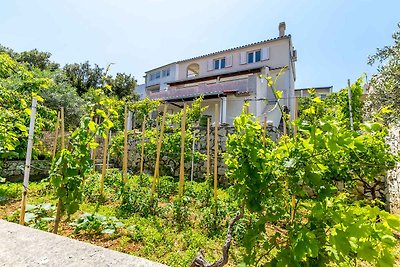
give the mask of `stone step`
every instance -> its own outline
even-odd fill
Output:
[[[4,221],[0,219],[0,266],[13,266],[17,267],[22,266],[77,266],[81,267],[86,266],[94,266],[98,267],[107,266],[158,267],[167,266],[162,264],[149,261],[145,259],[107,249],[65,237]]]

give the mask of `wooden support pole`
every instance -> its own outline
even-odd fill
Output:
[[[216,214],[217,194],[218,174],[218,137],[219,117],[219,103],[215,104],[215,122],[214,141],[214,217]]]
[[[262,138],[263,142],[263,146],[265,146],[266,142],[266,138],[267,126],[267,115],[265,114],[264,113],[263,129],[262,136],[263,140]]]
[[[111,147],[112,145],[112,132],[113,131],[109,130],[109,134],[108,138],[109,142],[108,146]],[[107,158],[107,170],[109,167],[110,153],[108,149]]]
[[[60,117],[61,115],[59,111],[58,113],[55,129],[55,135],[53,143],[52,160],[53,161],[55,157],[57,149],[58,137],[60,125]]]
[[[64,107],[61,107],[61,149],[63,150],[65,147],[65,131],[64,118],[65,120],[64,115]]]
[[[206,170],[206,174],[208,180],[210,176],[210,129],[211,119],[209,116],[207,119],[207,144],[206,151],[207,155]]]
[[[351,130],[354,130],[353,118],[352,107],[351,98],[352,100],[351,84],[350,79],[348,79],[348,98],[349,106],[350,122],[350,126]]]
[[[128,109],[127,105],[125,105],[124,118],[124,138],[123,157],[123,164],[122,168],[123,180],[124,186],[126,186],[127,180],[127,173],[128,155]]]
[[[141,148],[141,152],[140,169],[140,174],[144,173],[143,172],[144,164],[144,149],[145,137],[146,115],[144,115],[144,118],[142,124],[142,131]]]
[[[191,165],[191,181],[193,181],[194,173],[194,160],[195,144],[195,136],[196,132],[197,131],[193,130],[193,135],[192,146],[192,150]]]
[[[97,149],[98,148],[94,148],[92,152],[92,158],[93,166],[93,170],[95,170],[96,165]],[[95,118],[95,123],[98,124],[99,124],[99,120],[100,120],[99,118]],[[96,137],[95,135],[94,140],[96,143]]]
[[[298,98],[296,97],[295,96],[294,112],[294,120],[296,120],[298,116]],[[296,136],[297,134],[297,125],[293,125],[293,135]]]
[[[22,226],[24,223],[25,214],[26,208],[27,194],[28,190],[29,178],[31,165],[31,161],[33,142],[34,130],[37,101],[36,97],[32,99],[32,104],[30,118],[30,122],[28,138],[27,150],[25,168],[24,172],[24,176],[22,192],[22,198],[21,207],[20,220],[19,222]]]
[[[287,128],[285,114],[282,114],[283,118],[283,135],[286,136],[287,134]]]
[[[60,197],[57,204],[57,206],[55,222],[53,230],[53,233],[57,234],[58,233],[58,229],[61,218],[62,201]],[[64,107],[61,107],[61,130],[60,128],[61,134],[61,149],[63,150],[65,147],[65,137],[64,118]]]
[[[165,121],[167,110],[167,105],[165,102],[163,113],[162,120],[160,128],[160,134],[158,138],[157,146],[156,159],[154,174],[152,185],[151,196],[151,202],[153,201],[155,190],[156,183],[158,182],[159,174],[159,169],[160,157],[162,142],[163,138]]]
[[[181,123],[181,152],[180,163],[179,182],[179,198],[181,199],[182,195],[183,197],[184,179],[184,166],[185,162],[184,159],[185,139],[185,134],[186,114],[186,109],[187,105],[188,104],[184,103],[183,111],[183,115]]]
[[[248,116],[249,112],[249,107],[250,105],[248,100],[245,100],[245,112]]]
[[[104,187],[105,179],[107,168],[107,161],[108,151],[109,135],[107,134],[105,138],[104,136],[103,153],[102,171],[101,179],[100,190],[100,195],[103,196],[104,192]]]

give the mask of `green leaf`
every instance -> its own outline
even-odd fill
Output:
[[[92,121],[90,121],[88,125],[90,131],[95,131],[96,129],[96,124]]]

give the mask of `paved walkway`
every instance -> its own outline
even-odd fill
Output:
[[[167,266],[161,264],[149,261],[145,259],[114,251],[93,245],[53,234],[12,223],[0,219],[0,266],[69,266],[94,266],[98,267],[105,266],[130,266],[139,267],[143,266],[156,267]]]

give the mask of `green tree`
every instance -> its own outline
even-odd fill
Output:
[[[76,63],[72,64],[66,64],[63,68],[67,82],[77,89],[77,94],[81,95],[89,91],[90,88],[99,88],[103,83],[104,69],[100,67],[95,63],[93,68],[88,61],[80,64]]]
[[[33,70],[33,68],[37,68],[41,70],[55,70],[59,68],[59,64],[54,62],[50,60],[50,58],[52,54],[48,52],[43,52],[36,49],[33,49],[29,51],[25,51],[20,53],[16,52],[9,48],[4,46],[0,45],[0,52],[2,52],[6,53],[11,57],[18,62],[25,64],[30,70]]]
[[[110,79],[111,90],[111,94],[116,96],[121,99],[128,96],[133,96],[132,100],[138,100],[138,98],[134,91],[137,82],[133,76],[123,73],[117,73],[115,77]]]
[[[400,118],[399,116],[400,112],[400,32],[400,22],[398,25],[398,29],[392,36],[394,43],[390,46],[386,46],[377,50],[376,54],[369,57],[368,63],[372,65],[377,62],[379,63],[378,69],[378,73],[371,78],[368,95],[365,107],[366,115],[370,118],[374,117],[374,114],[378,114],[387,124],[393,121],[398,122]],[[389,108],[392,112],[388,112]]]

